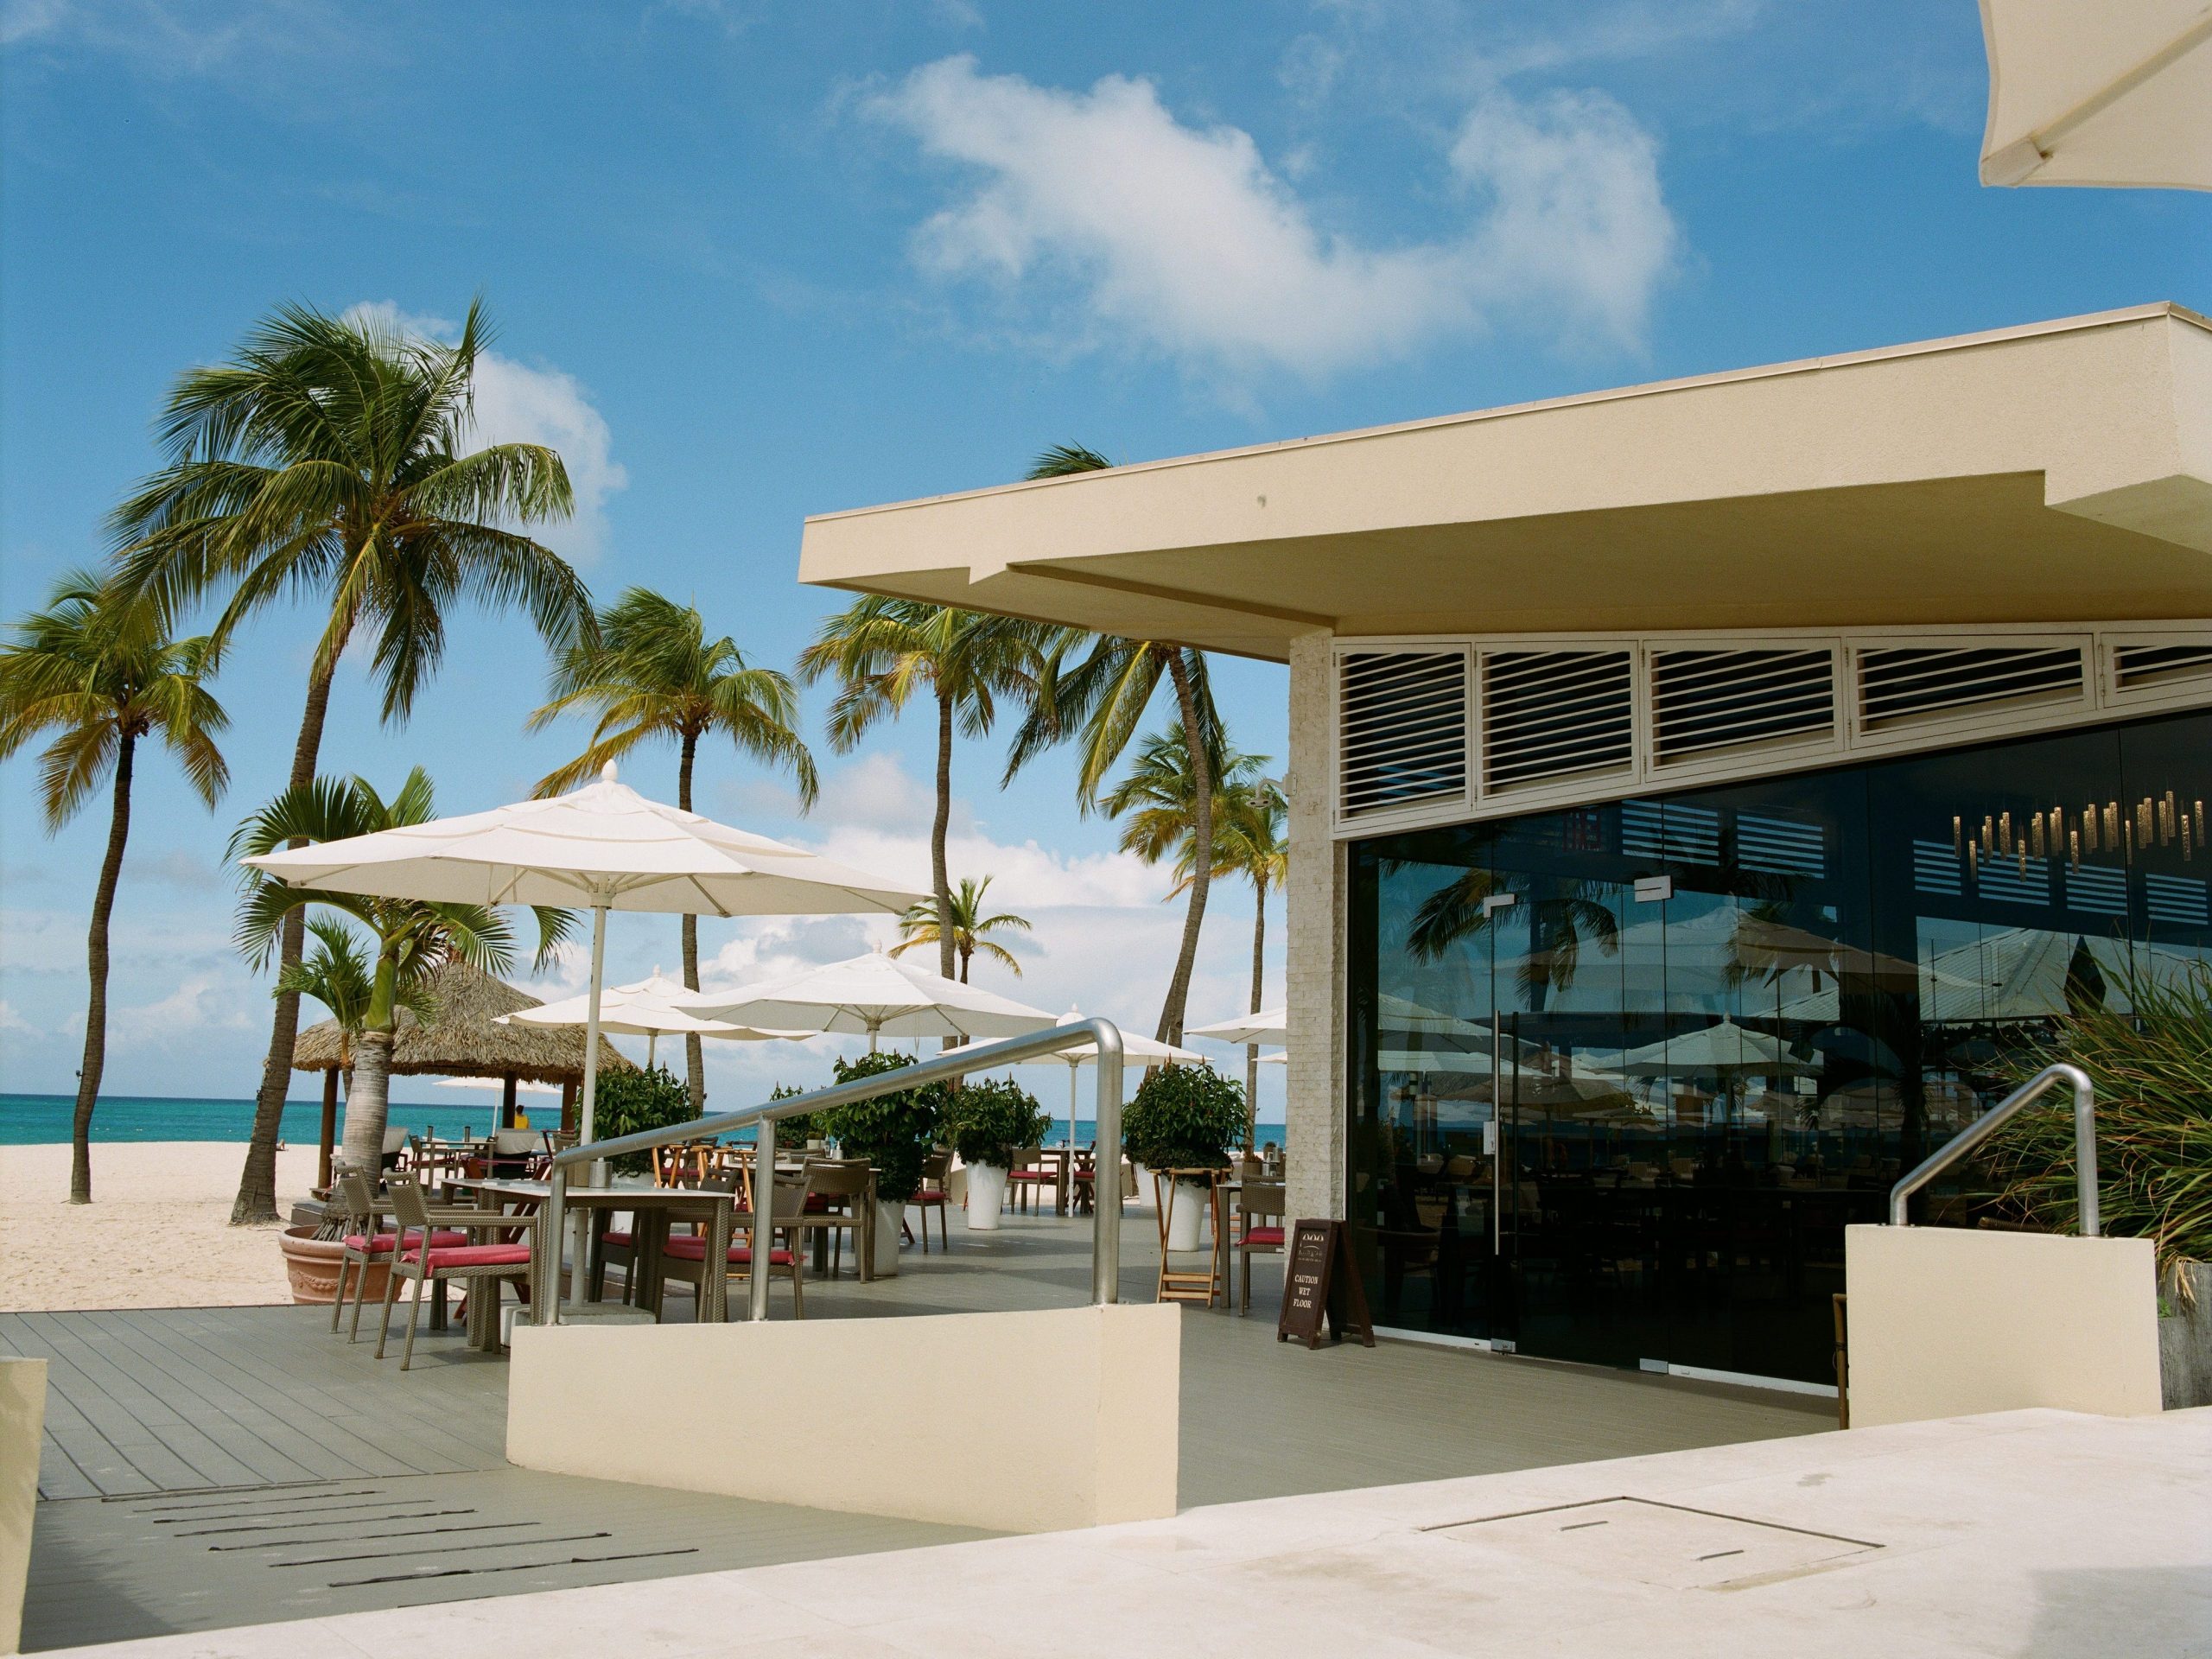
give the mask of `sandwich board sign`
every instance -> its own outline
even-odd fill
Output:
[[[1363,1285],[1352,1261],[1348,1235],[1342,1221],[1300,1219],[1295,1224],[1286,1261],[1285,1290],[1278,1325],[1278,1341],[1300,1340],[1311,1350],[1319,1348],[1324,1317],[1327,1320],[1331,1341],[1340,1341],[1348,1332],[1358,1336],[1363,1346],[1373,1347],[1374,1338]]]

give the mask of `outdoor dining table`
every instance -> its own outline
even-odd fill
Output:
[[[633,1256],[630,1270],[635,1280],[639,1306],[657,1307],[663,1252],[672,1220],[702,1220],[707,1224],[704,1280],[697,1318],[703,1323],[727,1319],[728,1250],[741,1222],[732,1192],[704,1188],[674,1188],[618,1179],[607,1185],[569,1185],[564,1192],[564,1205],[588,1216],[588,1258],[574,1267],[581,1283],[591,1283],[610,1216],[620,1211],[633,1214]],[[543,1180],[506,1178],[464,1178],[449,1181],[449,1186],[534,1211],[550,1197],[550,1185]],[[534,1296],[556,1296],[560,1289],[559,1241],[540,1237],[533,1243],[540,1255],[533,1264]]]

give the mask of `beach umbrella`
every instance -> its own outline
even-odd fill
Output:
[[[242,861],[297,888],[454,903],[591,907],[593,931],[581,1114],[582,1139],[593,1141],[604,977],[606,919],[610,910],[731,916],[869,912],[903,913],[924,895],[809,852],[651,800],[619,783],[612,760],[597,781],[566,794],[261,855]]]
[[[1782,1075],[1817,1071],[1820,1066],[1793,1058],[1781,1039],[1724,1019],[1718,1023],[1622,1053],[1614,1069],[1625,1077],[1648,1077],[1676,1073],[1692,1076]]]
[[[469,1077],[457,1077],[436,1080],[430,1086],[451,1090],[499,1090],[504,1091],[504,1079]],[[561,1087],[551,1084],[518,1080],[515,1085],[517,1093],[559,1096],[563,1091]]]
[[[1169,1064],[1206,1064],[1205,1057],[1194,1052],[1130,1033],[1123,1033],[1124,1059],[1147,1067]],[[1065,1062],[1069,1071],[1070,1105],[1068,1121],[1068,1142],[1071,1156],[1076,1145],[1078,1094],[1077,1074],[1081,1066],[1096,1061],[1096,1045],[1086,1044],[1063,1052],[1058,1057]],[[1081,1023],[1086,1017],[1073,1007],[1056,1021],[1060,1027]]]
[[[1027,1034],[1054,1024],[1050,1014],[876,951],[747,987],[685,994],[676,1004],[685,1012],[760,1029],[867,1035],[872,1053],[883,1036],[995,1039]]]
[[[803,1033],[762,1031],[696,1016],[673,1007],[673,998],[696,995],[680,982],[666,977],[657,966],[650,977],[630,984],[606,987],[601,992],[599,1029],[603,1033],[648,1037],[648,1067],[654,1063],[659,1035],[695,1035],[721,1040],[763,1040],[804,1036]],[[588,994],[504,1015],[499,1023],[518,1020],[536,1026],[585,1026],[589,1015]]]
[[[1186,1036],[1205,1037],[1234,1045],[1282,1045],[1287,1042],[1287,1008],[1281,1007],[1236,1017],[1186,1030]]]
[[[1980,0],[1990,92],[1980,175],[1984,185],[2126,186],[2212,188],[2212,10],[2202,0],[2111,0],[2088,6],[2074,0]]]

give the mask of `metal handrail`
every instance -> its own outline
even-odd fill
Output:
[[[748,1277],[750,1319],[766,1319],[770,1275],[766,1271],[774,1225],[775,1124],[785,1117],[837,1107],[995,1067],[1052,1055],[1085,1044],[1096,1045],[1096,1132],[1102,1155],[1095,1174],[1091,1303],[1102,1306],[1118,1302],[1121,1209],[1118,1173],[1123,1081],[1123,1041],[1118,1027],[1110,1020],[1095,1018],[982,1046],[963,1046],[924,1062],[731,1113],[706,1116],[564,1149],[552,1157],[540,1236],[545,1239],[549,1266],[537,1300],[536,1323],[558,1323],[558,1266],[569,1171],[575,1166],[749,1127],[756,1127],[751,1248],[754,1268]],[[581,1303],[589,1266],[579,1255],[572,1283],[572,1298]],[[1113,1194],[1109,1203],[1107,1148],[1112,1148]]]
[[[1891,1190],[1890,1225],[1906,1226],[1910,1197],[1945,1169],[1966,1158],[2006,1122],[2063,1084],[2073,1095],[2076,1159],[2077,1193],[2081,1236],[2095,1237],[2101,1234],[2094,1107],[2094,1085],[2086,1072],[2072,1064],[2058,1063],[2044,1069],[1905,1174]]]

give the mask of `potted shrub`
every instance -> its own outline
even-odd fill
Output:
[[[825,1132],[816,1114],[797,1114],[777,1122],[776,1134],[779,1156],[798,1155],[821,1149],[826,1140]],[[796,1086],[779,1084],[772,1088],[769,1099],[772,1102],[793,1097],[810,1091]]]
[[[1000,1228],[1009,1172],[1014,1160],[1025,1148],[1039,1144],[1052,1121],[1033,1096],[1009,1078],[966,1081],[950,1103],[946,1136],[967,1168],[968,1191],[965,1224],[969,1230],[995,1230]]]
[[[1243,1135],[1246,1120],[1243,1086],[1203,1065],[1174,1065],[1158,1070],[1146,1079],[1123,1115],[1123,1146],[1132,1161],[1158,1172],[1173,1168],[1217,1169],[1229,1166],[1229,1148]],[[1207,1187],[1194,1182],[1178,1182],[1172,1206],[1167,1249],[1189,1251],[1198,1248],[1203,1217],[1209,1206]]]
[[[936,1144],[946,1114],[948,1089],[940,1083],[883,1095],[817,1114],[821,1127],[837,1141],[844,1157],[866,1159],[874,1166],[877,1193],[874,1274],[895,1275],[905,1208],[920,1185],[925,1162]],[[874,1053],[835,1062],[836,1079],[841,1084],[878,1075],[912,1065],[909,1057],[893,1053]]]
[[[688,1086],[664,1065],[645,1070],[601,1072],[597,1080],[594,1093],[594,1133],[598,1139],[608,1139],[689,1121],[699,1116],[691,1104]],[[652,1154],[643,1151],[609,1160],[610,1169],[616,1173],[645,1173],[652,1168]]]

